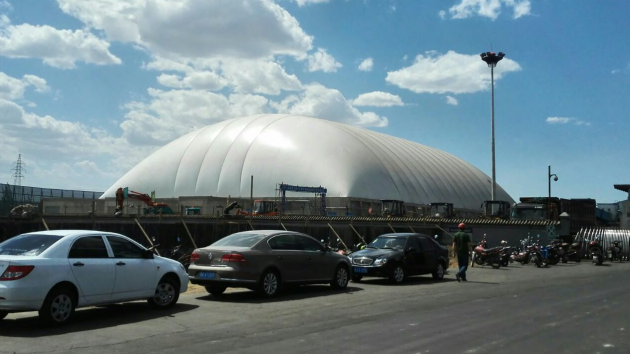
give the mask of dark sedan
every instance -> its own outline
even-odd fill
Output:
[[[442,279],[449,264],[448,252],[447,248],[441,245],[427,235],[415,233],[396,233],[382,235],[373,240],[365,249],[351,254],[350,257],[353,268],[352,280],[359,282],[364,276],[379,277],[386,277],[396,284],[402,283],[407,276],[430,274],[436,279]]]
[[[258,230],[237,233],[227,236],[207,247],[195,250],[191,256],[191,264],[188,271],[191,284],[203,285],[211,295],[220,295],[229,287],[243,287],[258,291],[265,296],[275,296],[283,284],[307,284],[328,283],[334,288],[341,289],[347,286],[350,276],[351,266],[348,258],[332,251],[310,236],[296,232],[272,230]]]

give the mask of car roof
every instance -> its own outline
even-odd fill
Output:
[[[424,236],[426,235],[415,233],[387,233],[389,234],[384,234],[377,236],[380,237],[401,237],[418,236]]]
[[[71,236],[97,234],[95,235],[111,234],[115,234],[111,232],[100,231],[96,230],[50,230],[46,231],[39,231],[22,234],[25,235],[47,235],[67,237]]]
[[[248,231],[238,232],[240,234],[254,234],[265,235],[267,236],[279,233],[283,233],[300,234],[299,232],[280,230],[252,230]]]

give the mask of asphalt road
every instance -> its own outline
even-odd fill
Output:
[[[630,263],[595,266],[588,262],[580,264],[561,264],[543,270],[530,265],[493,269],[470,269],[468,283],[457,283],[452,273],[439,283],[426,276],[410,278],[406,285],[393,286],[381,279],[369,279],[360,283],[351,283],[347,291],[337,292],[326,286],[311,286],[294,289],[275,299],[263,301],[250,291],[233,291],[217,299],[202,293],[183,294],[177,307],[166,312],[152,311],[142,302],[78,310],[72,324],[58,329],[41,328],[34,313],[12,314],[0,323],[0,353],[187,353],[507,353],[630,353]]]

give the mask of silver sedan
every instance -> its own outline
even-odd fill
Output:
[[[191,283],[205,286],[206,290],[213,295],[220,295],[229,287],[243,287],[259,291],[262,295],[270,297],[276,295],[283,284],[316,284],[329,283],[333,288],[342,289],[346,287],[350,276],[351,266],[348,258],[332,251],[310,236],[301,233],[275,230],[258,230],[237,233],[227,236],[207,247],[194,250],[188,272]]]

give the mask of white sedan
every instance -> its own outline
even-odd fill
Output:
[[[12,312],[38,311],[41,319],[51,324],[63,324],[71,318],[75,308],[116,303],[144,299],[154,308],[169,308],[175,305],[181,293],[187,291],[189,278],[181,263],[154,255],[151,251],[123,235],[107,232],[72,230],[56,230],[23,234],[12,238],[0,244],[0,321]]]

